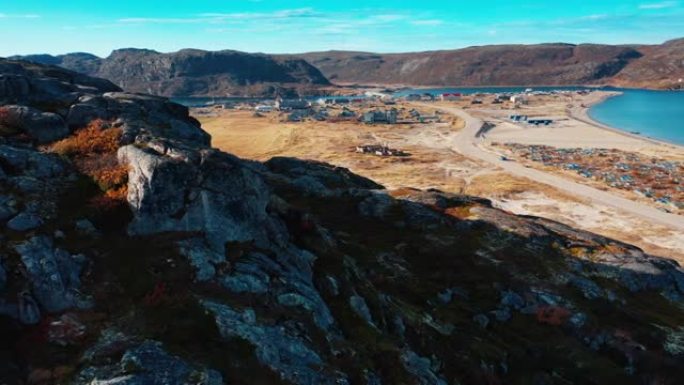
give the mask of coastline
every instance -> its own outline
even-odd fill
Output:
[[[619,128],[610,126],[600,122],[591,117],[589,112],[591,108],[606,101],[611,98],[621,96],[624,92],[614,91],[596,91],[602,94],[597,98],[588,102],[583,106],[574,107],[567,110],[568,116],[571,118],[590,125],[600,129],[606,130],[614,133],[653,144],[668,147],[676,150],[680,150],[684,151],[684,145],[682,145],[664,140],[633,133]]]

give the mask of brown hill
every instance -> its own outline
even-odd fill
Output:
[[[303,54],[298,57],[308,61],[322,71],[331,81],[341,83],[396,84],[427,86],[459,85],[466,86],[501,85],[566,85],[603,83],[621,71],[629,64],[643,56],[636,48],[621,46],[596,45],[544,44],[540,45],[510,45],[471,47],[457,50],[396,54],[380,54],[335,51]]]
[[[657,46],[644,46],[639,48],[639,51],[643,53],[643,58],[632,62],[628,65],[616,76],[615,80],[616,84],[654,88],[684,88],[684,81],[680,81],[684,78],[684,39],[676,39]]]

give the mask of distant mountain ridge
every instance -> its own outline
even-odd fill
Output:
[[[33,55],[13,58],[21,59],[43,64],[59,66],[92,76],[108,79],[129,92],[141,92],[164,96],[229,96],[273,95],[281,93],[305,92],[306,88],[329,85],[328,80],[315,68],[303,60],[295,58],[278,58],[263,54],[253,54],[227,50],[213,52],[194,49],[186,49],[172,53],[160,53],[152,50],[140,49],[122,49],[113,51],[106,59],[87,53],[75,53],[57,56],[45,55]]]
[[[611,45],[550,43],[552,44],[478,46],[452,50],[389,54],[342,51],[333,51],[286,55],[254,54],[228,50],[214,52],[194,49],[186,49],[172,53],[164,53],[143,49],[123,49],[114,51],[105,59],[86,53],[75,53],[57,56],[39,55],[12,57],[42,64],[54,65],[92,76],[108,79],[127,91],[149,93],[164,96],[259,96],[321,94],[321,88],[336,84],[428,86],[524,86],[547,85],[609,85],[663,89],[684,87],[684,38],[657,45]]]
[[[392,54],[334,51],[309,53],[290,56],[306,60],[319,69],[332,82],[340,83],[387,84],[421,86],[507,86],[530,85],[617,85],[656,88],[679,87],[678,80],[684,76],[684,38],[655,46],[645,46],[631,45],[619,46],[588,44],[577,45],[557,43],[552,44],[479,46],[455,50]]]

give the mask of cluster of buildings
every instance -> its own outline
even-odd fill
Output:
[[[524,122],[528,124],[537,126],[542,125],[551,125],[555,120],[548,118],[541,118],[535,117],[531,118],[527,115],[512,115],[508,118],[512,121],[521,123]]]
[[[409,154],[403,151],[391,148],[386,145],[364,145],[356,147],[356,152],[363,154],[370,154],[380,156],[409,156]]]
[[[505,147],[521,158],[541,163],[545,165],[575,172],[584,177],[603,182],[611,187],[631,191],[637,194],[651,199],[661,204],[684,211],[684,163],[649,157],[614,149],[578,148],[556,148],[548,146],[538,145],[505,144]]]

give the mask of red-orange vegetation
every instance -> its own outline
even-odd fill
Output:
[[[119,140],[121,136],[121,130],[117,128],[107,128],[107,123],[101,120],[95,120],[86,127],[74,133],[75,134],[55,143],[51,147],[52,151],[65,156],[76,158],[82,158],[105,154],[115,154],[119,146]]]
[[[69,137],[55,143],[51,147],[51,151],[70,158],[72,162],[80,172],[92,178],[105,194],[95,197],[90,204],[99,209],[106,209],[110,206],[116,206],[125,201],[127,193],[128,167],[118,163],[116,153],[119,147],[119,143],[122,132],[117,128],[109,128],[107,122],[100,120],[95,120],[86,127],[77,131]]]
[[[559,326],[565,323],[569,319],[571,315],[570,311],[562,307],[554,306],[549,306],[545,307],[541,307],[537,310],[536,317],[538,322],[549,325],[555,326]]]

